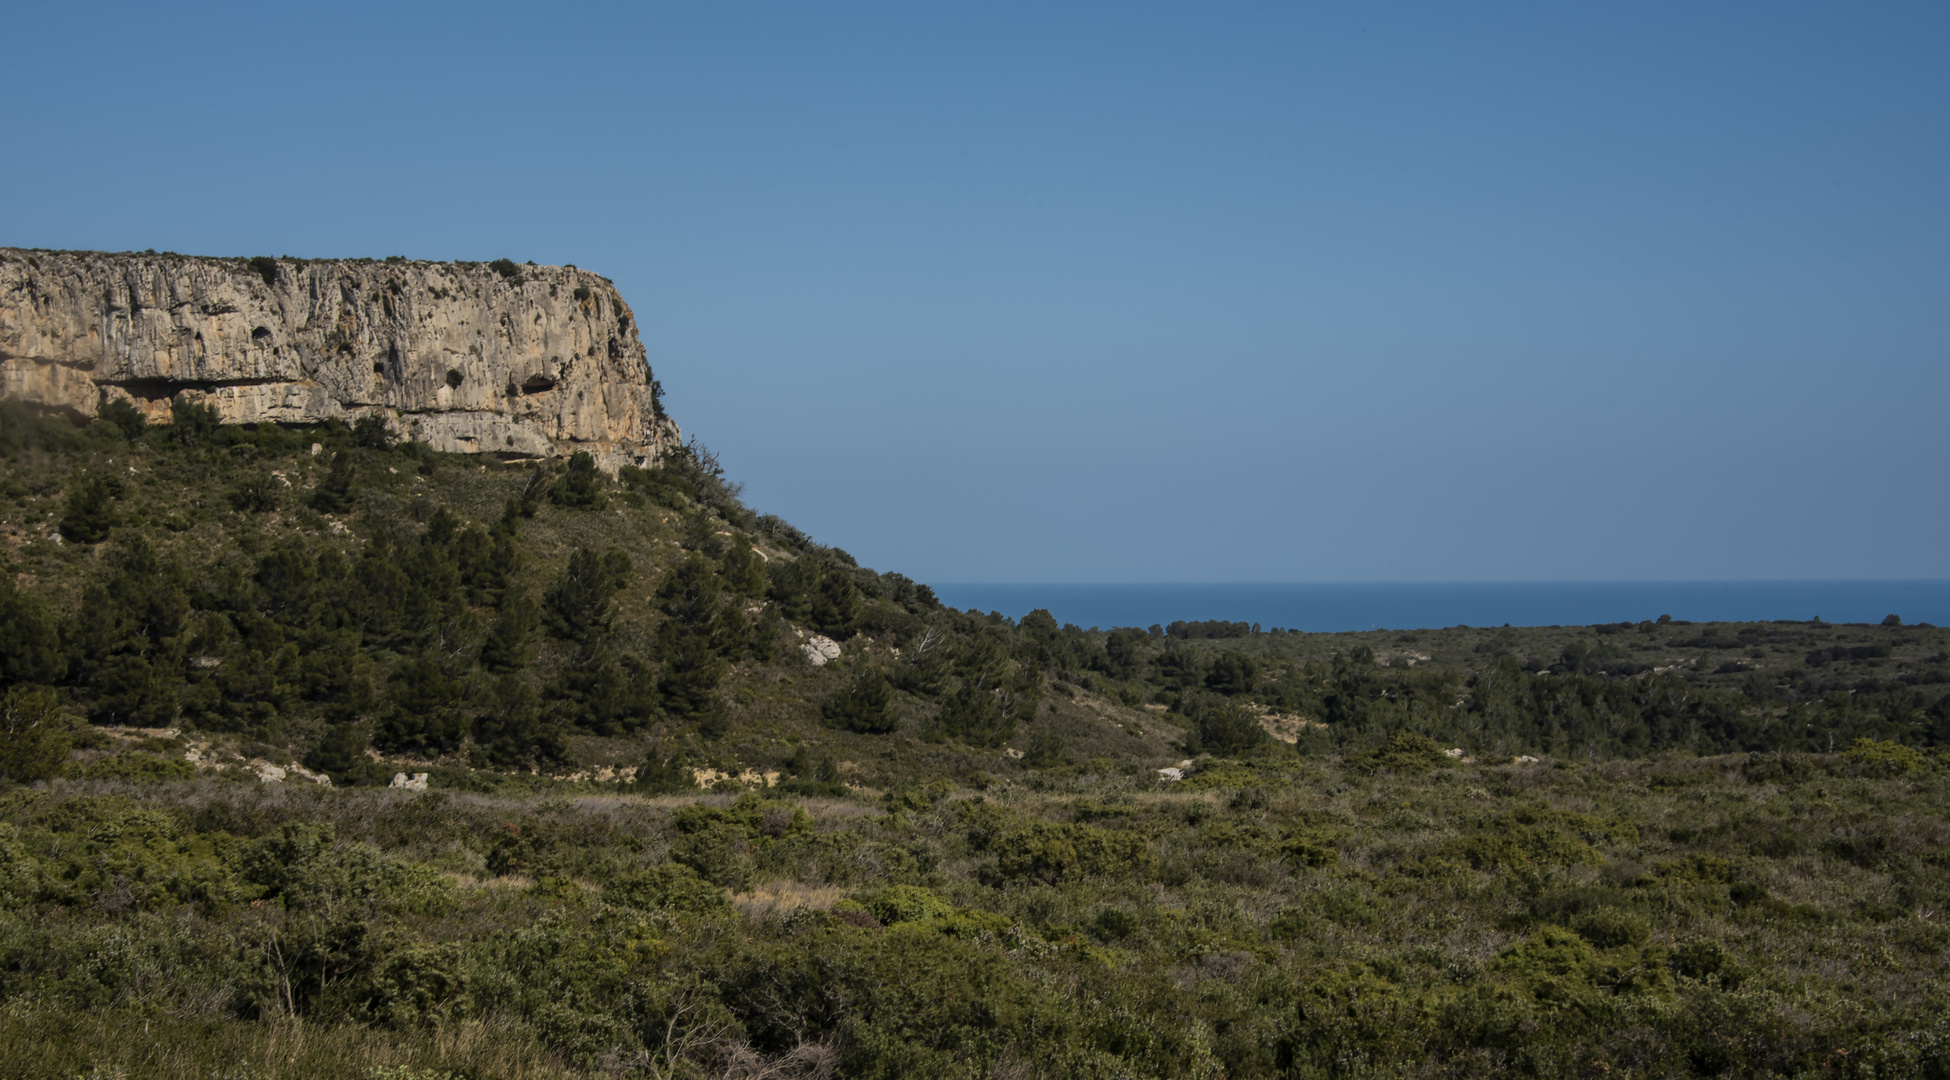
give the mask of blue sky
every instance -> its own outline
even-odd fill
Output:
[[[24,246],[571,262],[612,276],[633,304],[673,414],[748,484],[747,499],[876,566],[941,581],[1266,581],[1950,577],[1950,64],[1950,9],[1940,4],[1038,4],[1013,5],[9,5],[0,55],[10,73],[0,243]]]

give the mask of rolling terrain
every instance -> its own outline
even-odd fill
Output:
[[[610,474],[588,453],[513,461],[401,442],[380,418],[229,425],[210,405],[177,401],[166,425],[110,403],[91,421],[0,402],[0,676],[6,681],[0,774],[0,1053],[15,1075],[425,1078],[511,1076],[1932,1076],[1950,1069],[1945,1040],[1946,633],[1930,626],[1676,623],[1289,634],[1218,622],[1094,631],[942,607],[928,588],[751,510],[698,444]]]

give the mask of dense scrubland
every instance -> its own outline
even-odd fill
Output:
[[[0,1057],[14,1076],[454,1077],[523,1076],[1946,1076],[1947,634],[1934,626],[1674,623],[1296,634],[1226,623],[1090,629],[943,608],[923,584],[880,572],[744,506],[706,449],[607,478],[583,458],[547,466],[435,455],[375,428],[224,427],[190,406],[160,429],[113,410],[87,428],[0,403],[0,680]],[[400,771],[430,774],[426,792],[385,786]],[[816,666],[805,647],[819,635],[839,657]]]

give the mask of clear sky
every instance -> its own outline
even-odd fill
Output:
[[[605,272],[633,304],[671,411],[748,485],[746,500],[881,568],[942,581],[1247,581],[1950,577],[1950,5],[1938,3],[1309,4],[527,4],[4,4],[0,52],[7,74],[0,244],[196,253],[537,260]]]

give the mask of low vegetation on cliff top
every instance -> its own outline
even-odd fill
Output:
[[[0,403],[0,691],[0,1054],[19,1076],[1032,1076],[1945,1075],[1947,633],[1931,626],[1675,623],[1309,635],[1224,623],[1090,629],[946,609],[923,584],[871,569],[742,504],[707,450],[607,478],[586,457],[546,466],[434,455],[375,428],[225,427],[191,406],[161,429],[115,409],[86,428]],[[426,792],[386,787],[397,772],[430,774]]]

